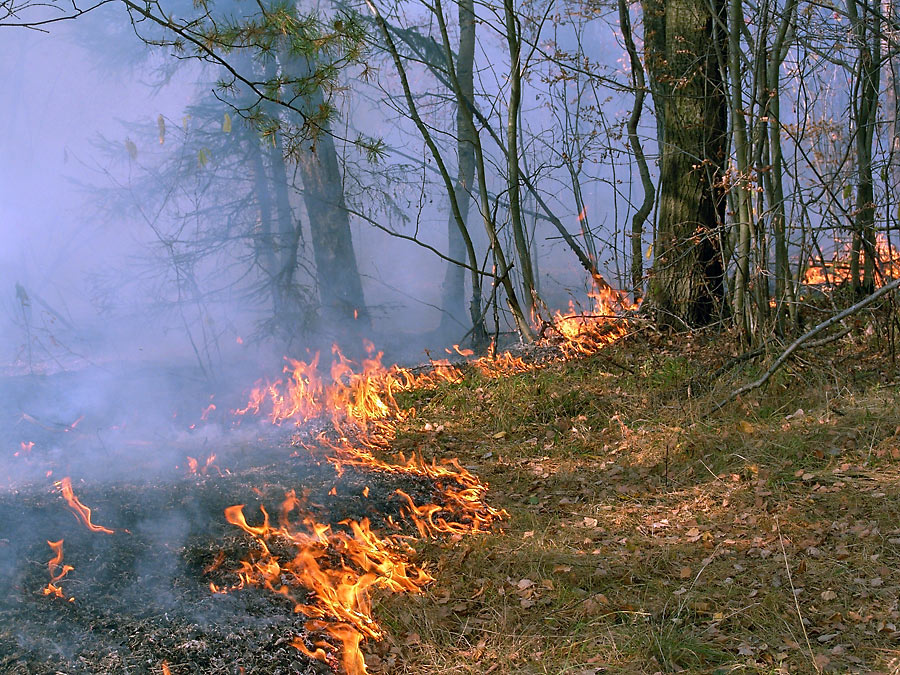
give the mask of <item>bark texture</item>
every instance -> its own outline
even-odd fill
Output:
[[[722,0],[643,0],[647,31],[647,62],[654,84],[652,89],[662,128],[659,211],[656,244],[656,257],[649,287],[650,297],[660,323],[677,327],[706,325],[720,315],[724,290],[724,274],[720,239],[725,203],[721,180],[727,147],[727,97],[719,60],[725,52],[721,30],[716,30],[715,22],[724,18]]]

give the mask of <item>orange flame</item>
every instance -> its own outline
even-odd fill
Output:
[[[24,442],[20,442],[20,450],[15,452],[13,456],[18,457],[30,453],[33,448],[35,444],[34,442],[26,442],[22,441]]]
[[[320,433],[315,446],[302,445],[312,451],[323,448],[329,453],[326,458],[340,474],[345,466],[358,466],[385,473],[421,476],[431,480],[437,493],[433,503],[417,504],[410,494],[397,489],[401,515],[411,522],[422,538],[445,534],[456,536],[483,531],[508,514],[486,502],[487,486],[454,459],[426,461],[422,456],[397,454],[391,461],[382,457],[391,447],[399,422],[416,412],[399,407],[394,392],[462,381],[465,370],[446,359],[431,360],[427,371],[382,365],[383,354],[366,342],[366,356],[357,363],[346,357],[335,344],[327,376],[320,366],[320,353],[314,353],[308,361],[285,358],[284,378],[256,383],[244,408],[233,411],[237,415],[264,415],[276,425],[289,421],[299,425],[316,418],[329,419],[335,434]],[[373,532],[369,520],[344,520],[337,527],[317,522],[293,492],[288,492],[282,505],[277,527],[272,525],[268,510],[261,505],[262,524],[248,524],[240,504],[225,509],[225,519],[254,539],[257,549],[236,569],[237,581],[227,588],[210,583],[212,593],[227,593],[250,585],[269,589],[294,603],[294,610],[307,616],[306,628],[325,637],[310,644],[298,637],[292,644],[306,656],[338,667],[338,661],[348,675],[364,675],[367,669],[359,646],[364,639],[379,639],[383,632],[372,616],[370,594],[373,589],[419,593],[432,577],[409,560],[409,546],[400,534],[382,535]],[[591,314],[581,314],[571,305],[568,314],[557,313],[543,325],[554,333],[544,341],[559,347],[560,359],[593,352],[625,335],[628,323],[619,315],[638,306],[597,276]],[[500,377],[537,367],[507,352],[497,355],[492,347],[488,356],[470,360],[467,365],[486,377]],[[291,559],[272,553],[274,539],[282,552],[285,542],[292,547]],[[454,344],[452,352],[469,360],[475,354]],[[393,531],[402,526],[389,515],[384,519]],[[222,565],[218,557],[208,572]]]
[[[822,259],[809,259],[809,265],[804,273],[803,283],[809,286],[814,286],[824,288],[833,288],[849,282],[851,277],[851,264],[852,254],[851,245],[847,243],[835,251],[833,259],[829,261]],[[877,233],[875,247],[876,269],[876,286],[881,287],[890,280],[900,276],[900,251],[889,243],[884,233]]]
[[[91,521],[91,509],[82,504],[74,494],[71,483],[71,479],[67,476],[56,482],[55,485],[61,492],[69,507],[78,520],[79,520],[90,530],[94,532],[109,534],[114,534],[114,530],[98,525],[94,525]]]
[[[569,313],[556,312],[552,318],[549,327],[562,338],[559,345],[565,357],[591,354],[622,337],[627,333],[628,323],[619,316],[621,312],[636,310],[640,304],[631,302],[626,294],[613,288],[600,276],[594,276],[596,289],[588,293],[593,305],[589,312],[579,312],[570,300]]]
[[[50,577],[50,582],[42,590],[42,594],[62,598],[66,598],[61,588],[57,583],[65,577],[68,573],[74,569],[70,564],[62,565],[63,555],[63,539],[54,542],[46,541],[55,555],[48,562],[48,566]],[[71,597],[67,599],[71,602],[75,599]]]
[[[254,538],[258,548],[250,560],[242,561],[237,583],[225,590],[210,584],[214,592],[228,592],[252,585],[264,587],[294,602],[294,610],[310,618],[305,625],[308,631],[323,633],[340,644],[341,660],[347,675],[363,675],[367,672],[359,645],[364,638],[380,639],[383,633],[371,614],[370,588],[382,588],[395,592],[419,592],[433,579],[425,571],[412,564],[407,557],[408,547],[397,537],[380,537],[372,530],[368,519],[341,521],[341,530],[318,522],[305,513],[298,522],[292,522],[289,516],[299,505],[294,493],[288,493],[283,503],[279,527],[272,527],[267,509],[260,507],[263,518],[262,525],[249,525],[243,513],[244,504],[225,509],[226,520]],[[327,661],[334,649],[327,641],[317,642],[311,650],[298,637],[292,644],[310,658]],[[271,552],[269,543],[273,538],[293,546],[293,559],[280,559]],[[297,590],[305,591],[303,599],[297,597]]]
[[[190,456],[186,456],[186,460],[188,464],[188,470],[190,474],[207,475],[210,469],[216,469],[221,477],[222,471],[214,463],[217,457],[215,453],[212,453],[206,458],[205,463],[201,466],[199,460]]]

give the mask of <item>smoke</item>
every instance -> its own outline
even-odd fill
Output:
[[[353,357],[361,354],[360,338],[368,338],[386,352],[385,360],[415,363],[466,336],[465,324],[446,334],[437,334],[445,262],[409,237],[442,251],[447,245],[448,196],[422,140],[389,96],[397,86],[387,61],[380,81],[368,83],[347,77],[348,88],[335,96],[335,132],[344,198],[351,210],[352,237],[372,327],[363,334],[350,323],[335,330],[317,318],[317,289],[309,221],[294,164],[286,163],[288,185],[275,182],[275,153],[223,98],[215,88],[220,71],[146,46],[134,34],[121,9],[111,5],[78,20],[56,25],[48,32],[6,29],[0,49],[0,75],[10,96],[0,139],[0,416],[0,467],[9,483],[52,479],[68,472],[99,478],[142,476],[183,464],[191,444],[205,448],[234,426],[229,414],[257,378],[280,373],[284,355],[302,357],[321,350],[326,366],[332,341]],[[526,193],[523,203],[538,259],[542,298],[552,308],[585,291],[585,274]],[[532,141],[522,162],[539,163],[560,142],[554,131],[561,100],[581,102],[582,93],[565,82],[555,95],[534,75],[523,123]],[[615,228],[622,196],[608,177],[610,167],[584,165],[584,201],[594,229]],[[263,231],[260,179],[270,180],[271,212],[285,205],[298,224],[295,260],[287,286],[263,249],[281,257],[289,235]],[[579,224],[566,172],[540,168],[549,202],[574,232]],[[617,49],[611,36],[569,26],[555,29],[563,48],[588,44],[598,60]],[[490,187],[501,222],[503,182],[496,148],[486,139]],[[348,141],[360,133],[382,138],[385,153],[373,161]],[[489,245],[476,208],[471,208],[469,225],[478,250],[484,255]],[[487,39],[479,44],[479,60],[501,63],[500,47]],[[424,67],[412,74],[441,101],[440,87]],[[455,124],[452,107],[434,105],[435,121]],[[624,110],[621,99],[600,106],[612,120]],[[438,138],[450,158],[455,151],[450,134]],[[486,109],[497,87],[483,80]],[[614,249],[600,250],[600,264],[613,259]],[[210,419],[199,419],[211,402],[217,411]],[[500,302],[500,329],[509,328]]]

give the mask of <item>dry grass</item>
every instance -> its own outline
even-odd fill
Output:
[[[603,355],[505,379],[475,379],[415,395],[418,412],[399,439],[401,449],[418,448],[433,456],[457,456],[491,484],[493,500],[511,513],[500,532],[422,545],[419,553],[437,580],[424,597],[381,597],[376,613],[388,629],[389,639],[371,647],[367,659],[374,673],[533,673],[562,674],[686,672],[900,672],[900,564],[900,404],[888,355],[876,356],[879,345],[849,339],[790,363],[768,386],[704,420],[703,413],[733,388],[758,373],[761,363],[746,363],[709,384],[702,380],[738,348],[723,339],[697,337],[691,342],[651,336],[612,346]]]

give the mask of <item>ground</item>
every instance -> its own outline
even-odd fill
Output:
[[[729,358],[743,349],[731,336],[713,332],[684,336],[660,334],[648,326],[590,356],[549,364],[505,378],[468,373],[463,381],[398,394],[399,404],[416,412],[400,422],[392,449],[439,458],[455,457],[489,484],[488,501],[509,515],[487,532],[415,541],[413,559],[435,578],[422,595],[375,592],[373,615],[385,630],[384,640],[363,642],[369,672],[383,674],[486,673],[561,673],[900,672],[900,564],[900,410],[895,365],[886,331],[861,323],[851,336],[797,356],[767,384],[710,415],[715,404],[763,371],[766,357],[736,362]],[[338,519],[382,516],[397,511],[396,486],[426,497],[430,483],[350,469],[337,483],[307,459],[278,460],[278,441],[246,439],[217,461],[230,472],[109,488],[75,486],[100,522],[130,529],[129,534],[96,535],[74,522],[52,489],[7,492],[0,501],[5,527],[0,562],[19,561],[6,600],[0,603],[0,670],[13,673],[160,673],[164,661],[173,673],[296,673],[329,671],[289,646],[304,624],[278,596],[256,588],[222,596],[208,594],[209,564],[224,546],[230,561],[245,555],[249,540],[218,516],[229,503],[244,502],[254,487],[259,504],[300,483],[310,488],[310,500]],[[76,602],[39,595],[47,579],[48,540],[66,527],[66,561],[76,565],[65,586]],[[36,530],[23,515],[54,511],[53,527]],[[225,564],[213,580],[227,584]],[[112,542],[135,542],[122,550]]]
[[[900,410],[894,365],[887,344],[861,334],[815,351],[804,352],[763,389],[747,395],[712,416],[706,413],[733,389],[759,376],[764,361],[748,362],[715,374],[741,346],[719,334],[665,337],[650,330],[609,347],[597,355],[504,379],[476,379],[421,394],[406,438],[411,444],[425,441],[431,454],[457,456],[491,484],[490,496],[511,515],[499,530],[454,543],[436,542],[425,549],[437,581],[424,597],[384,597],[375,612],[390,629],[386,642],[372,646],[372,669],[387,673],[549,673],[900,672],[898,589],[900,585]]]

